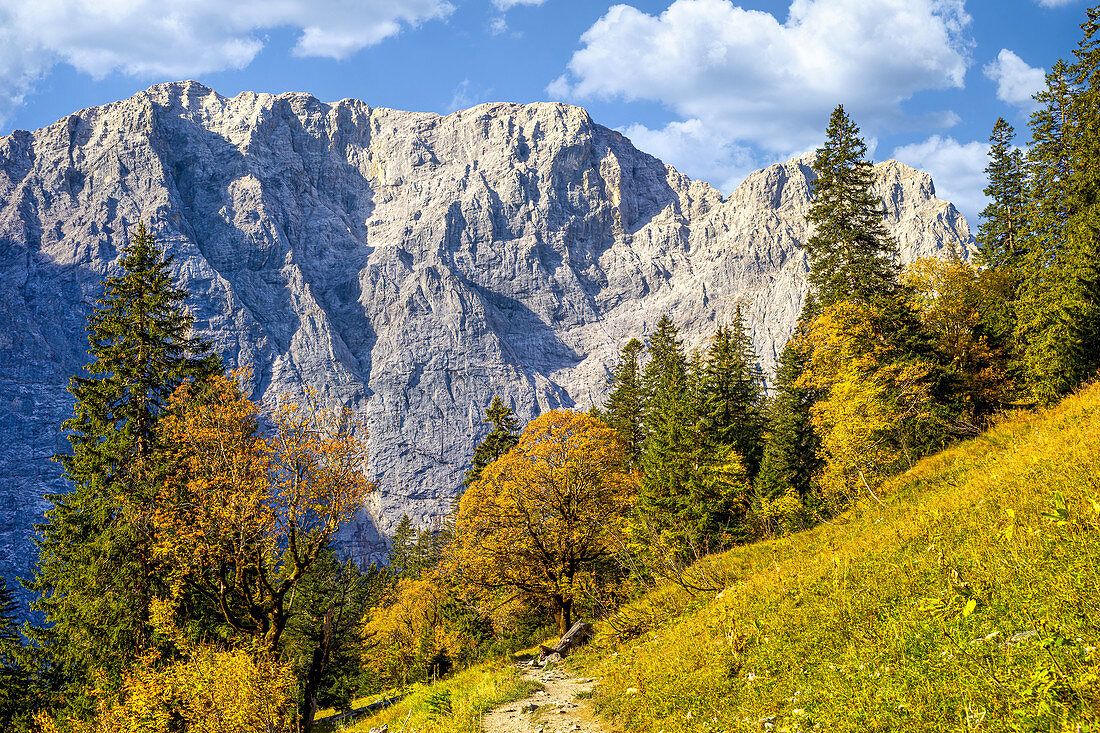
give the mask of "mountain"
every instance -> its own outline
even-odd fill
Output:
[[[65,385],[86,361],[85,321],[133,225],[144,219],[175,258],[174,272],[192,295],[196,325],[231,366],[250,369],[252,395],[268,403],[311,385],[325,402],[351,408],[369,427],[370,471],[378,487],[359,520],[342,538],[347,550],[364,558],[379,550],[379,536],[406,512],[421,526],[447,510],[476,444],[485,433],[482,411],[498,393],[525,419],[556,406],[586,408],[603,397],[605,381],[622,344],[649,331],[663,312],[672,313],[690,346],[699,346],[739,302],[748,310],[754,342],[768,370],[791,330],[805,291],[805,217],[813,174],[805,157],[755,172],[728,198],[638,150],[622,134],[595,124],[583,109],[563,104],[485,104],[446,116],[375,108],[351,99],[327,105],[306,94],[223,96],[193,81],[158,85],[123,101],[81,111],[43,129],[0,137],[0,438],[4,482],[0,487],[0,559],[9,572],[26,573],[33,563],[32,526],[45,507],[42,495],[65,488],[51,456],[67,448],[60,426],[73,407]],[[887,222],[906,259],[948,253],[967,256],[973,245],[967,223],[952,205],[936,198],[929,175],[890,160],[875,167]]]

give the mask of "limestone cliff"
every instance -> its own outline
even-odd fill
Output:
[[[634,148],[623,135],[595,124],[583,109],[561,104],[486,104],[445,116],[374,108],[353,99],[327,105],[306,94],[221,96],[194,82],[157,85],[127,100],[81,111],[33,133],[20,131],[0,139],[0,459],[0,565],[23,574],[34,560],[31,532],[44,507],[41,495],[64,488],[50,456],[66,447],[59,425],[72,411],[65,385],[86,360],[84,325],[132,225],[145,219],[174,256],[179,283],[190,291],[198,329],[212,340],[229,365],[251,368],[253,396],[268,401],[311,385],[330,403],[349,407],[369,424],[370,471],[378,486],[359,522],[343,537],[348,550],[363,557],[378,549],[378,534],[406,512],[420,525],[446,510],[477,441],[483,436],[482,410],[497,393],[524,419],[554,407],[586,407],[603,397],[605,380],[623,343],[648,333],[662,312],[672,313],[690,346],[700,345],[739,302],[748,310],[755,345],[768,369],[790,332],[803,298],[810,167],[798,159],[753,173],[729,198]],[[905,258],[969,250],[973,244],[966,222],[950,203],[936,199],[930,176],[891,160],[876,167],[888,225]]]

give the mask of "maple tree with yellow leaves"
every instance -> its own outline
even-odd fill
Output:
[[[235,378],[218,376],[200,390],[191,384],[182,385],[171,398],[169,414],[162,422],[165,444],[174,446],[170,469],[161,487],[152,523],[156,528],[156,550],[173,568],[177,589],[195,591],[216,607],[222,620],[235,631],[257,638],[268,652],[276,653],[290,613],[290,594],[321,555],[340,525],[351,517],[371,488],[362,470],[366,452],[347,414],[330,414],[311,402],[283,401],[273,416],[273,428],[267,438],[259,432],[257,406],[243,395]]]
[[[457,578],[485,590],[511,591],[518,597],[549,605],[561,633],[569,629],[576,600],[581,593],[598,592],[614,582],[615,568],[612,558],[615,537],[623,528],[638,488],[638,476],[628,471],[626,449],[619,434],[592,416],[565,410],[553,410],[530,422],[514,448],[485,468],[480,479],[471,485],[460,501],[450,562]]]

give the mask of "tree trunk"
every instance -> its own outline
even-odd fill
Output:
[[[303,733],[308,733],[312,730],[317,709],[316,697],[328,659],[332,633],[333,610],[331,606],[325,615],[320,639],[313,653],[311,664],[307,673],[304,686],[301,716]]]
[[[571,612],[573,603],[572,599],[568,599],[558,596],[553,598],[555,618],[560,635],[564,635],[572,626]]]

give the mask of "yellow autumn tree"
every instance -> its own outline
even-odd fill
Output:
[[[491,591],[507,591],[550,608],[562,634],[570,627],[577,596],[599,591],[614,582],[613,551],[638,489],[637,476],[628,471],[626,451],[618,433],[589,415],[558,409],[529,422],[515,447],[484,469],[480,479],[467,489],[459,505],[450,562],[458,580]]]
[[[353,424],[347,414],[332,414],[312,404],[284,401],[273,414],[273,425],[267,438],[258,430],[258,407],[242,394],[236,378],[216,377],[203,387],[185,383],[172,396],[167,417],[162,421],[163,441],[174,448],[168,472],[161,484],[154,521],[157,553],[173,568],[177,593],[197,593],[218,612],[221,620],[235,631],[256,639],[267,653],[275,654],[290,614],[290,594],[325,549],[340,525],[351,517],[371,488],[362,470],[365,458],[363,444],[352,432]]]
[[[214,645],[185,645],[180,649],[183,658],[164,664],[153,658],[145,658],[125,676],[120,689],[108,691],[106,686],[94,691],[95,710],[89,718],[73,717],[59,723],[43,712],[36,720],[39,733],[171,733],[175,731],[194,733],[276,733],[292,731],[298,683],[289,664],[278,662],[260,649],[218,649]]]
[[[818,481],[824,499],[842,503],[865,491],[874,498],[883,479],[924,448],[920,441],[940,418],[931,390],[932,363],[906,352],[894,334],[885,333],[883,317],[869,306],[849,301],[841,301],[823,309],[812,321],[807,339],[812,346],[810,362],[801,383],[816,389],[824,396],[811,407],[812,424],[820,437],[826,465]]]
[[[377,685],[404,685],[413,680],[426,678],[445,671],[451,661],[461,656],[463,645],[471,642],[448,623],[443,609],[448,600],[448,590],[441,577],[426,573],[417,579],[401,578],[389,596],[377,607],[370,609],[363,632],[369,649],[363,662]]]
[[[984,419],[1011,402],[1017,389],[1018,377],[1011,345],[1014,318],[1011,312],[1015,286],[1008,271],[1001,269],[980,270],[964,261],[925,257],[907,266],[903,278],[925,331],[954,374],[956,385],[952,391],[955,401],[956,425],[968,432],[978,432],[984,428]]]

